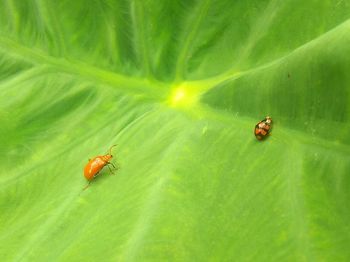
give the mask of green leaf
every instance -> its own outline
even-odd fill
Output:
[[[350,261],[350,256],[350,141],[350,0],[284,1],[230,1],[194,0],[170,1],[142,0],[94,1],[0,0],[0,261]],[[103,154],[115,143],[113,162],[121,167],[113,177],[106,167],[86,190],[83,169],[89,159]],[[272,134],[264,141],[258,141],[253,134],[255,124],[269,114],[273,120]]]

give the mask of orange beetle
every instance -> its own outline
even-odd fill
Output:
[[[114,145],[110,147],[109,151],[106,155],[98,156],[92,159],[89,159],[89,161],[86,165],[84,169],[84,174],[85,178],[89,181],[88,185],[84,188],[84,190],[88,187],[90,183],[99,173],[106,165],[109,169],[112,174],[113,174],[113,172],[110,167],[109,165],[111,165],[116,169],[117,169],[113,163],[109,162],[110,160],[113,156],[111,153],[111,149],[117,145]]]

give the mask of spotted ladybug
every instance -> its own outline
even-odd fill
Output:
[[[266,118],[256,124],[254,132],[255,135],[258,140],[262,140],[268,136],[270,131],[271,131],[271,127],[272,121],[271,117],[267,116]]]

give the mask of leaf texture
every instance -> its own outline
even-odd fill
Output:
[[[183,1],[95,0],[58,1],[36,0],[0,0],[0,251],[1,261],[349,261],[350,227],[350,172],[350,56],[350,0],[289,1],[265,1],[193,0]],[[116,144],[113,161],[121,167],[113,177],[105,168],[86,191],[83,168],[89,158],[103,154],[112,144]],[[261,143],[253,135],[254,125],[268,114],[274,120],[271,136]]]

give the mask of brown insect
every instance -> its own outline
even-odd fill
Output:
[[[267,116],[266,118],[256,124],[254,131],[254,133],[256,137],[258,140],[262,140],[268,136],[271,130],[272,121],[271,117]]]

